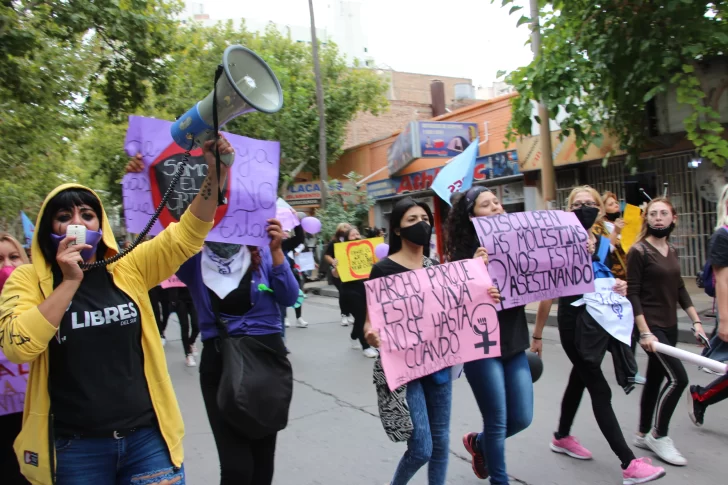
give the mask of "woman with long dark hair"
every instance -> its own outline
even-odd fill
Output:
[[[601,369],[601,363],[596,363],[584,357],[577,346],[579,318],[586,310],[586,306],[575,307],[570,305],[583,297],[583,295],[559,297],[557,320],[561,344],[567,356],[573,365],[562,401],[559,425],[550,444],[550,450],[581,460],[591,460],[592,455],[570,432],[585,389],[589,392],[594,415],[601,432],[620,461],[621,465],[624,485],[644,483],[663,477],[666,471],[662,468],[653,466],[648,458],[637,458],[627,444],[613,409],[611,401],[612,396],[610,387]],[[604,211],[601,199],[597,191],[588,186],[581,186],[573,189],[567,200],[567,211],[573,212],[589,235],[588,248],[592,255],[599,253],[600,244],[608,244],[608,239],[597,237],[592,227],[603,215]],[[623,295],[627,292],[626,282],[618,279],[614,291]],[[605,265],[609,269],[610,264],[608,256]]]
[[[648,363],[645,386],[642,395],[639,427],[634,444],[638,447],[651,450],[664,461],[675,466],[683,466],[687,464],[685,457],[677,450],[668,434],[670,420],[689,382],[685,368],[679,359],[652,351],[651,344],[655,341],[672,346],[677,344],[678,331],[676,311],[678,302],[691,319],[695,333],[706,338],[700,320],[682,279],[677,251],[668,241],[677,221],[677,212],[667,198],[656,198],[647,204],[640,234],[627,255],[628,297],[634,309],[635,320],[640,332],[640,344],[648,353]]]
[[[0,349],[0,365],[4,370],[3,388],[0,392],[3,396],[3,400],[0,404],[0,468],[3,478],[3,483],[7,485],[28,485],[29,483],[20,472],[19,464],[13,448],[13,443],[22,428],[23,409],[27,384],[25,376],[29,369],[27,364],[17,365],[10,362]],[[27,255],[19,242],[8,234],[0,232],[0,292],[12,272],[21,265],[29,263]]]
[[[214,140],[203,146],[203,156],[209,171],[200,191],[177,223],[171,224],[151,241],[142,244],[115,263],[84,271],[79,263],[89,263],[118,254],[111,225],[95,192],[74,183],[55,188],[47,197],[40,210],[33,241],[33,264],[17,267],[3,289],[0,311],[0,345],[8,358],[15,363],[31,362],[22,432],[14,443],[23,474],[35,485],[92,483],[105,485],[167,480],[171,483],[184,481],[183,446],[184,426],[167,369],[166,360],[147,291],[171,275],[185,261],[198,251],[213,224],[218,199],[210,195],[223,186],[228,167],[220,167],[220,180],[215,169]],[[85,229],[85,244],[76,244],[76,235],[66,235],[71,224]],[[220,153],[231,154],[234,150],[223,137],[216,142]]]
[[[483,418],[483,429],[482,433],[470,432],[463,437],[464,446],[471,455],[473,471],[478,478],[484,479],[490,477],[490,483],[494,485],[509,484],[509,479],[506,471],[505,456],[505,440],[530,426],[533,415],[533,384],[527,357],[525,352],[529,347],[529,336],[524,305],[497,312],[500,331],[501,357],[471,361],[464,365],[464,371]],[[446,252],[449,262],[481,257],[487,261],[487,252],[479,243],[471,218],[494,216],[506,212],[498,199],[487,187],[477,186],[452,199],[453,206],[447,219]]]
[[[446,368],[410,382],[406,386],[406,398],[412,423],[414,428],[407,444],[407,450],[401,459],[390,485],[406,485],[423,465],[428,464],[428,485],[445,485],[449,448],[449,434],[452,388],[451,368]],[[408,197],[396,203],[390,216],[390,247],[388,257],[376,263],[372,269],[369,279],[374,279],[410,271],[438,264],[429,258],[433,216],[428,205]],[[379,347],[380,343],[379,335],[368,320],[364,331],[371,346]]]

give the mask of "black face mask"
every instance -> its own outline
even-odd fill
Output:
[[[223,259],[229,259],[240,251],[242,245],[236,244],[213,242],[206,242],[207,247],[211,250],[214,254]]]
[[[621,212],[617,212],[613,213],[606,213],[605,218],[612,222],[613,222],[620,218],[621,216]]]
[[[576,216],[579,221],[586,230],[591,229],[599,214],[599,209],[596,207],[583,206],[578,209],[572,211]]]
[[[660,239],[668,237],[675,228],[675,224],[673,222],[670,226],[662,228],[655,228],[648,225],[647,230],[647,234],[656,238]]]
[[[411,226],[400,228],[400,237],[420,246],[425,246],[429,244],[432,231],[432,226],[423,220]]]

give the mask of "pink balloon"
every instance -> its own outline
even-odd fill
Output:
[[[375,247],[375,254],[378,259],[381,260],[387,257],[388,255],[389,249],[389,245],[385,243],[381,243]]]
[[[301,221],[301,225],[306,232],[312,234],[316,234],[320,232],[321,228],[321,222],[317,218],[309,216],[302,219]]]

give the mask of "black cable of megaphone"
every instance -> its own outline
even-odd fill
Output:
[[[142,231],[128,248],[122,250],[118,253],[110,258],[92,263],[81,263],[80,266],[83,270],[89,270],[104,267],[117,261],[126,256],[142,242],[156,222],[165,206],[175,187],[179,181],[187,165],[190,154],[190,150],[186,150],[182,161],[178,166],[168,188],[163,196],[161,201],[152,217]]]
[[[107,266],[123,258],[138,246],[142,242],[158,219],[170,196],[180,179],[188,163],[191,147],[185,151],[183,160],[178,166],[169,186],[155,212],[145,227],[129,247],[121,251],[112,257],[92,263],[81,263],[80,266],[83,270],[89,270]],[[212,109],[215,138],[217,139],[219,130],[217,108],[217,82],[224,71],[222,64],[217,67],[214,80]],[[220,179],[220,168],[221,160],[218,147],[216,142],[215,146],[216,168],[217,181]],[[221,189],[218,184],[218,205],[223,205],[227,203]]]

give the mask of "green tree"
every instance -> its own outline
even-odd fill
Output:
[[[168,76],[164,94],[150,94],[143,107],[135,112],[140,115],[172,120],[182,114],[211,91],[216,67],[221,61],[224,50],[228,45],[241,44],[253,50],[271,66],[281,84],[284,98],[283,109],[272,115],[255,112],[234,119],[224,127],[225,131],[258,139],[280,140],[281,146],[280,186],[286,186],[299,171],[308,171],[318,175],[318,116],[316,110],[315,84],[311,51],[305,44],[297,43],[270,27],[262,34],[248,32],[243,24],[236,28],[232,22],[209,27],[193,24],[179,28],[177,35],[177,49],[169,53],[169,57],[173,72]],[[328,44],[320,50],[322,72],[326,97],[328,163],[332,163],[342,154],[347,124],[361,111],[379,112],[388,105],[385,96],[386,84],[371,70],[348,68],[334,44]],[[121,149],[127,124],[126,120],[101,123],[83,134],[86,140],[79,143],[79,158],[93,164],[96,180],[108,190],[114,203],[121,203],[119,184],[126,161]],[[109,148],[110,152],[104,157],[102,150]]]
[[[604,131],[616,135],[628,153],[628,164],[635,164],[648,138],[645,106],[649,100],[672,85],[677,87],[678,102],[689,105],[693,112],[685,121],[687,135],[703,157],[722,167],[728,158],[728,142],[724,136],[724,128],[719,124],[718,100],[727,87],[706,93],[700,78],[700,67],[713,59],[726,58],[728,43],[728,3],[724,0],[638,0],[634,1],[614,0],[540,0],[543,33],[541,54],[530,64],[511,73],[508,79],[522,96],[513,99],[513,116],[510,128],[510,139],[531,133],[532,100],[543,99],[553,119],[562,107],[568,116],[561,124],[562,136],[575,135],[580,159],[590,144],[600,146]],[[516,14],[522,7],[512,5],[510,12]],[[524,14],[517,24],[531,21]],[[512,4],[514,0],[502,0],[503,7]]]
[[[362,230],[367,223],[370,208],[374,205],[374,200],[368,196],[366,189],[356,185],[361,176],[353,172],[346,175],[346,180],[342,181],[342,191],[330,191],[328,202],[325,208],[317,210],[316,216],[322,223],[321,237],[324,242],[331,239],[335,233],[336,227],[339,223],[348,223]]]

